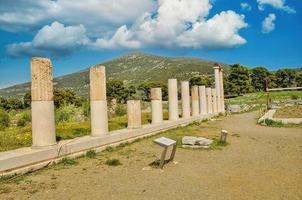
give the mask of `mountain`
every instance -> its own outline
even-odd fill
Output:
[[[121,57],[116,58],[104,63],[100,64],[106,66],[107,80],[117,79],[122,80],[127,84],[132,84],[137,85],[145,81],[162,81],[166,82],[169,78],[176,78],[180,80],[187,80],[194,76],[205,74],[213,74],[213,67],[216,62],[197,58],[183,57],[163,57],[139,52],[135,52]],[[84,96],[88,94],[89,84],[89,68],[70,74],[54,78],[54,84],[56,88],[72,89],[79,95]],[[21,98],[28,91],[30,91],[30,82],[22,84],[16,85],[6,88],[0,90],[0,96],[7,97],[14,97]],[[220,63],[224,68],[227,73],[229,70],[229,65],[222,63]]]

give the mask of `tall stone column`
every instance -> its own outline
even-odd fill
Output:
[[[192,107],[192,116],[199,116],[199,99],[198,90],[198,86],[192,86],[191,91]]]
[[[177,83],[177,79],[169,79],[168,82],[168,93],[169,111],[169,120],[177,120],[179,118],[178,113],[178,96]]]
[[[53,94],[52,69],[52,65],[50,60],[46,58],[41,58],[35,57],[31,59],[31,95],[32,101],[31,105],[32,119],[32,147],[44,147],[54,145],[56,144],[55,123],[54,107]]]
[[[225,113],[225,106],[224,95],[224,91],[223,76],[223,69],[224,68],[220,67],[220,89],[221,93],[220,91],[221,97],[220,95],[221,101],[221,112],[224,113]]]
[[[189,118],[190,116],[190,95],[189,82],[187,81],[182,81],[181,84],[181,93],[182,109],[182,117],[185,118]]]
[[[218,109],[216,108],[218,108],[217,101],[217,96],[216,89],[212,89],[212,95],[213,109],[213,113],[216,114],[218,113]]]
[[[107,110],[106,89],[106,78],[105,67],[103,66],[96,66],[90,68],[90,95],[91,117],[91,135],[94,136],[102,136],[108,133],[108,119]]]
[[[207,112],[208,114],[212,114],[213,112],[212,97],[212,89],[210,88],[206,88],[206,92],[207,104]]]
[[[199,91],[199,101],[200,115],[204,115],[207,114],[207,105],[206,101],[207,103],[206,98],[206,90],[205,86],[200,86],[198,87]]]
[[[219,100],[217,102],[217,108],[218,112],[221,112],[222,108],[221,110],[221,92],[220,85],[221,87],[220,80],[220,69],[219,65],[215,65],[214,67],[215,83],[216,95]]]
[[[127,117],[128,123],[127,127],[130,128],[140,128],[141,126],[141,109],[140,100],[128,100],[127,103]]]
[[[161,123],[163,121],[163,117],[162,100],[162,93],[161,88],[151,88],[151,100],[152,118],[152,124],[159,123]]]

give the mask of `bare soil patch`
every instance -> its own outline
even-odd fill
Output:
[[[264,199],[268,200],[285,199],[294,200],[302,199],[302,129],[294,128],[279,128],[265,127],[256,125],[256,113],[245,113],[227,117],[221,120],[207,122],[165,132],[156,136],[142,140],[132,144],[98,153],[94,158],[83,157],[70,165],[64,163],[24,176],[8,181],[0,181],[0,199],[132,199],[182,199],[231,200],[242,199],[247,200]],[[149,167],[149,164],[160,157],[162,149],[152,143],[153,139],[162,136],[166,136],[178,140],[184,135],[190,135],[217,138],[221,129],[229,130],[228,140],[230,144],[223,148],[207,150],[195,149],[184,149],[178,146],[175,158],[178,164],[168,163],[163,170]],[[112,166],[105,164],[108,159],[118,159],[122,165]]]

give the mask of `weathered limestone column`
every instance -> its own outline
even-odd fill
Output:
[[[141,109],[140,100],[128,100],[127,103],[127,117],[128,123],[127,127],[130,128],[140,128],[141,126]]]
[[[206,88],[206,92],[207,104],[207,112],[208,114],[212,114],[213,112],[212,97],[212,89],[210,88]]]
[[[187,81],[182,81],[181,84],[181,93],[182,109],[182,117],[185,118],[189,118],[190,116],[190,95],[189,82]]]
[[[224,96],[224,92],[223,77],[223,69],[224,68],[220,67],[220,89],[221,93],[220,91],[221,97],[220,95],[221,101],[221,112],[224,113],[225,113],[225,107]]]
[[[200,86],[198,87],[199,91],[199,105],[200,115],[206,115],[207,113],[206,93],[206,89],[205,86]]]
[[[102,136],[108,133],[108,119],[107,110],[106,89],[106,78],[105,67],[103,66],[96,66],[90,68],[90,95],[91,117],[91,135],[94,136]]]
[[[217,103],[217,96],[216,89],[212,89],[212,100],[213,104],[212,102],[213,106],[213,113],[216,114],[218,113],[217,106],[218,108]]]
[[[177,79],[169,79],[168,82],[168,93],[169,111],[169,120],[177,120],[179,118],[178,113],[178,96],[177,83]]]
[[[192,106],[192,116],[199,116],[199,99],[198,90],[198,86],[192,86],[191,90]]]
[[[221,92],[220,85],[221,87],[220,82],[220,69],[219,65],[215,65],[214,67],[215,83],[216,95],[219,100],[217,102],[217,111],[220,112],[221,112],[222,108],[221,110]]]
[[[32,101],[31,105],[32,119],[32,147],[44,147],[54,145],[56,144],[55,123],[54,107],[53,94],[52,69],[52,65],[50,60],[46,58],[41,58],[35,57],[31,59],[31,95]]]
[[[163,121],[163,117],[162,100],[162,93],[161,88],[151,88],[151,100],[152,118],[152,122],[153,124],[157,123],[161,123]]]

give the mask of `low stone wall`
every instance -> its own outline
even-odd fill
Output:
[[[283,124],[302,124],[302,118],[274,118],[273,115],[274,115],[276,111],[277,110],[273,109],[268,111],[258,120],[258,123],[262,123],[267,119],[273,120],[273,121],[277,122],[281,122]]]
[[[56,145],[50,146],[46,148],[33,148],[29,147],[25,148],[20,148],[15,150],[0,152],[0,175],[21,174],[40,169],[51,164],[56,162],[64,157],[78,157],[85,154],[87,150],[94,149],[97,151],[103,150],[108,146],[114,146],[124,142],[152,135],[170,129],[192,123],[193,122],[209,119],[214,115],[203,115],[195,117],[190,117],[186,119],[182,118],[174,121],[170,121],[166,120],[159,124],[151,124],[145,125],[141,128],[137,129],[124,129],[113,131],[106,135],[98,136],[100,137],[86,136],[68,140],[61,141]]]

